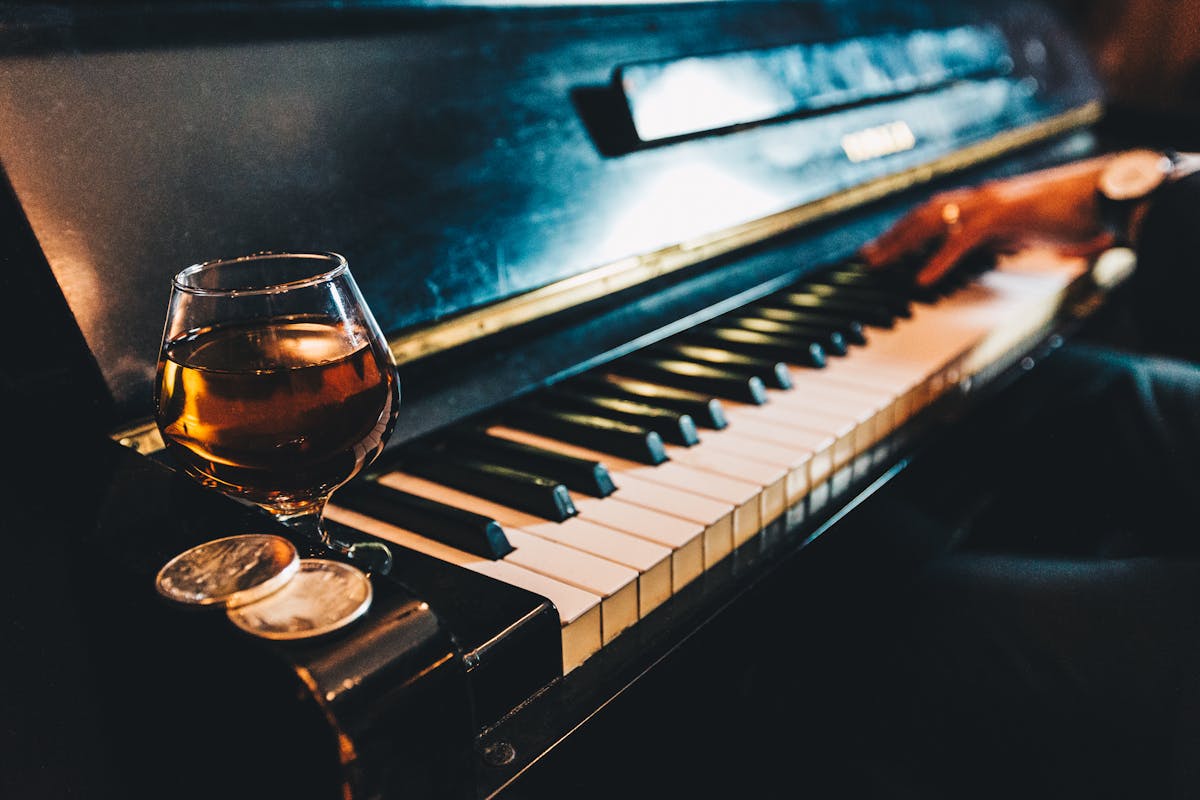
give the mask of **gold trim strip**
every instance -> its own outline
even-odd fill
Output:
[[[983,162],[1015,150],[1097,122],[1103,114],[1102,104],[1095,101],[1023,128],[1010,130],[919,166],[865,183],[804,205],[647,254],[626,258],[474,311],[403,334],[389,342],[397,363],[412,361],[482,338],[697,264],[821,219]],[[164,446],[153,421],[112,435],[120,443],[146,453],[155,452]]]
[[[401,335],[391,341],[391,349],[398,363],[417,360],[567,309],[699,263],[834,214],[958,171],[1020,148],[1099,121],[1103,111],[1100,102],[1093,102],[1025,127],[999,133],[991,139],[968,146],[925,164],[868,182],[779,213],[643,255],[622,259],[515,297]]]

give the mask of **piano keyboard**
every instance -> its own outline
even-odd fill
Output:
[[[866,273],[852,266],[835,267],[744,308],[497,410],[468,429],[440,433],[392,459],[384,472],[342,489],[328,509],[329,520],[540,594],[555,603],[562,623],[563,673],[568,673],[785,514],[789,524],[821,511],[889,461],[910,419],[953,390],[967,391],[980,375],[1018,359],[1055,318],[1070,286],[1088,270],[1085,261],[1032,251],[1001,259],[995,268],[933,295],[886,289],[895,275]],[[480,522],[465,532],[414,512],[414,502]]]

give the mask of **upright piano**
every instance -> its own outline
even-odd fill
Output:
[[[1034,2],[779,0],[620,3],[320,1],[6,4],[0,6],[0,215],[7,422],[4,753],[3,795],[13,797],[499,798],[588,719],[651,675],[714,620],[759,613],[743,598],[799,559],[986,393],[1027,368],[1099,305],[1128,268],[1031,252],[970,264],[926,293],[903,280],[912,264],[868,274],[856,250],[922,200],[943,189],[1094,154],[1105,100],[1080,43],[1048,5]],[[159,598],[152,583],[158,567],[190,545],[234,533],[283,530],[264,514],[194,485],[175,471],[152,425],[152,384],[171,274],[189,263],[266,249],[344,253],[397,358],[403,404],[395,432],[378,461],[335,495],[328,517],[340,538],[387,543],[395,565],[372,578],[375,600],[362,620],[324,637],[283,643],[244,635],[218,613],[185,609]]]

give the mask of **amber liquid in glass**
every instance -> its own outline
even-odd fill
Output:
[[[205,484],[254,502],[275,505],[290,513],[314,504],[359,472],[379,454],[394,425],[399,405],[398,383],[390,363],[373,350],[366,332],[348,332],[343,324],[322,319],[296,318],[262,324],[206,329],[171,342],[164,350],[157,396],[159,427],[166,445],[186,471]]]

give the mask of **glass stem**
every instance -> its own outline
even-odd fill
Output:
[[[384,543],[367,541],[350,543],[335,538],[328,533],[323,524],[325,501],[323,500],[300,513],[289,515],[276,515],[277,519],[306,540],[342,555],[369,573],[386,574],[391,571],[392,557],[390,549]]]
[[[303,511],[292,514],[276,514],[276,519],[310,543],[320,545],[341,552],[325,531],[322,522],[325,502],[323,501],[318,504],[307,508]]]

